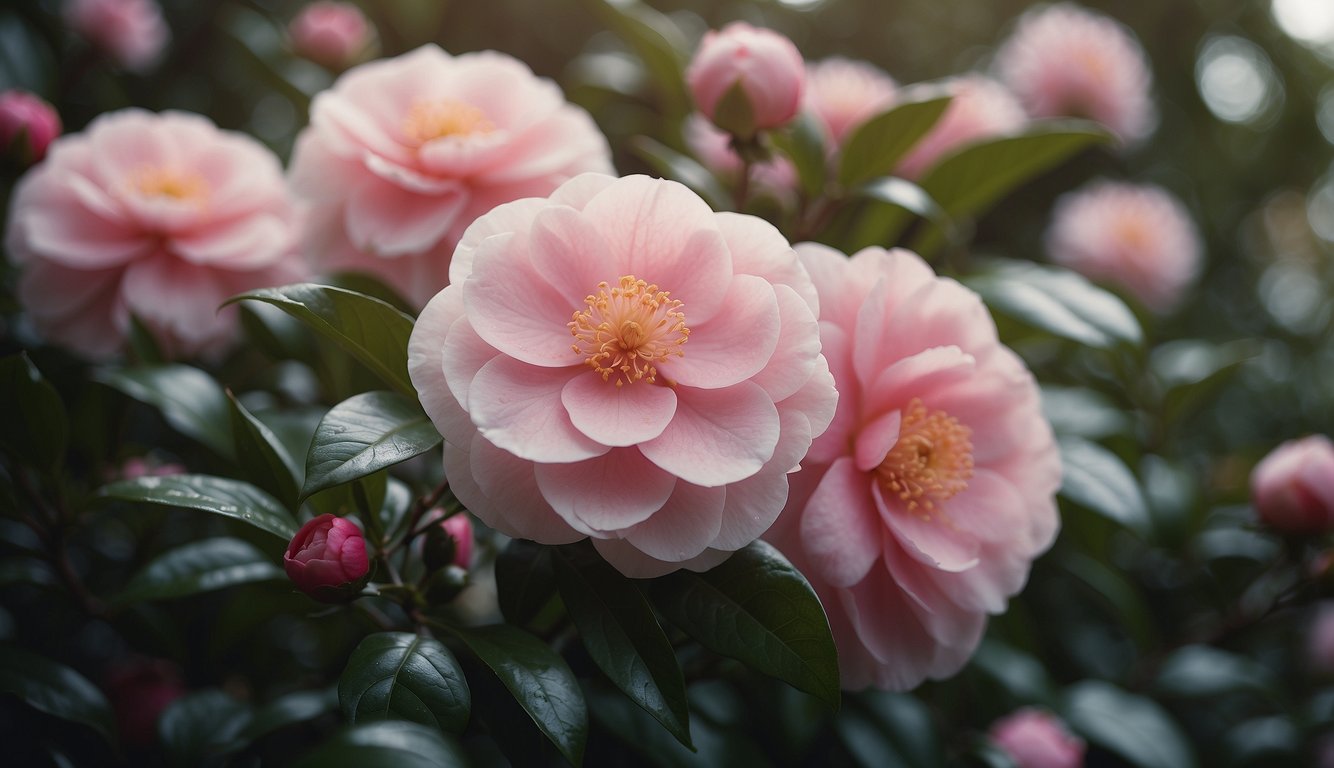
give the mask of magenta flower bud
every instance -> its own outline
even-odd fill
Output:
[[[185,694],[186,690],[178,667],[169,660],[135,657],[114,663],[106,675],[104,689],[114,712],[119,732],[125,743],[132,747],[143,747],[152,743],[155,737],[157,720],[170,704]]]
[[[61,133],[62,127],[58,113],[51,105],[39,97],[22,90],[12,89],[0,93],[0,149],[26,166],[44,159],[49,144]]]
[[[293,50],[297,55],[335,71],[341,71],[368,58],[376,46],[376,33],[374,27],[359,8],[351,3],[320,0],[304,7],[290,23],[288,30]]]
[[[441,526],[448,535],[453,539],[455,546],[452,564],[466,570],[471,566],[473,539],[473,527],[469,517],[465,514],[457,514],[441,522]]]
[[[287,574],[297,587],[317,601],[334,603],[345,602],[357,594],[368,578],[369,564],[364,536],[359,528],[350,520],[330,514],[323,514],[307,522],[298,532],[291,542],[284,556],[284,563]]]
[[[686,72],[687,82],[700,111],[721,128],[743,139],[752,138],[757,132],[782,127],[798,114],[802,104],[806,74],[802,56],[791,40],[771,30],[754,27],[743,22],[735,22],[718,31],[710,31],[705,34]]]
[[[1313,435],[1302,439],[1285,442],[1270,453],[1255,467],[1251,475],[1251,491],[1253,503],[1261,519],[1273,528],[1287,533],[1302,534],[1320,533],[1334,528],[1334,444],[1324,435]]]
[[[1018,768],[1076,768],[1083,765],[1086,746],[1084,741],[1071,733],[1060,719],[1049,713],[1034,708],[1023,708],[993,723],[989,734],[990,738],[997,746],[1008,754]]]

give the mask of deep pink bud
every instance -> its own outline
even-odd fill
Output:
[[[699,110],[718,126],[741,138],[751,138],[758,131],[781,127],[793,119],[801,109],[806,73],[802,56],[791,40],[771,30],[754,27],[743,22],[735,22],[718,31],[710,31],[705,34],[686,72],[686,78]]]
[[[1018,768],[1076,768],[1083,765],[1086,746],[1084,741],[1071,733],[1060,719],[1049,713],[1033,708],[1025,708],[1016,711],[992,724],[989,735],[991,740],[1009,755]]]
[[[360,9],[351,3],[320,0],[304,7],[290,23],[288,30],[294,52],[300,56],[335,71],[340,71],[360,62],[368,57],[376,45],[376,30]]]
[[[50,144],[62,131],[61,121],[55,109],[41,98],[22,90],[12,89],[0,93],[0,149],[26,166],[43,159]]]
[[[163,659],[131,658],[113,664],[106,676],[104,688],[115,715],[121,737],[126,744],[133,747],[141,747],[152,743],[155,738],[157,721],[163,711],[186,692],[179,670],[172,662]]]
[[[369,563],[364,536],[359,528],[350,520],[330,514],[323,514],[307,522],[298,532],[291,542],[284,556],[284,563],[287,574],[297,587],[316,600],[333,603],[344,602],[355,596],[364,584],[369,572]]]
[[[1251,496],[1260,519],[1274,528],[1287,533],[1320,533],[1334,528],[1334,444],[1324,435],[1313,435],[1302,439],[1285,442],[1270,453],[1255,467],[1251,475]]]
[[[455,542],[454,555],[452,564],[466,570],[471,564],[473,541],[473,526],[467,514],[456,514],[443,521],[440,525]]]

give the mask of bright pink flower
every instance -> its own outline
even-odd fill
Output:
[[[160,6],[153,0],[67,0],[64,7],[65,22],[76,32],[102,51],[119,65],[129,70],[139,72],[146,71],[158,61],[170,38],[170,31],[162,17]]]
[[[1298,534],[1320,533],[1334,528],[1334,445],[1325,435],[1313,435],[1281,444],[1256,465],[1251,475],[1251,493],[1254,506],[1261,519],[1276,530]]]
[[[298,137],[290,171],[293,186],[311,205],[303,243],[310,261],[323,270],[360,269],[380,276],[419,306],[446,285],[451,252],[472,220],[502,203],[524,197],[545,196],[570,177],[586,171],[611,172],[609,146],[587,113],[567,103],[554,83],[537,77],[519,60],[490,50],[453,57],[432,44],[395,58],[375,61],[352,68],[312,102],[311,125]]]
[[[652,576],[681,568],[707,569],[756,538],[774,521],[787,495],[788,475],[832,416],[836,394],[820,351],[812,285],[783,236],[758,217],[715,212],[680,183],[635,176],[619,179],[588,173],[563,185],[548,199],[522,200],[496,208],[469,228],[453,258],[450,285],[424,308],[409,343],[409,369],[423,405],[445,438],[445,470],[455,494],[484,522],[508,535],[556,545],[590,537],[603,556],[628,576]]]
[[[1059,525],[1054,495],[1060,483],[1061,468],[1051,429],[1041,413],[1037,384],[1018,357],[998,341],[995,325],[979,297],[954,281],[937,277],[915,253],[868,248],[849,258],[825,246],[804,243],[796,248],[819,293],[821,342],[841,397],[832,424],[804,459],[784,513],[765,538],[780,548],[808,577],[826,608],[838,647],[844,688],[909,689],[928,677],[941,678],[956,672],[976,649],[989,613],[999,613],[1025,582],[1031,561],[1050,546]]]
[[[108,670],[103,687],[116,718],[119,734],[126,744],[132,747],[141,748],[152,744],[156,737],[157,721],[170,704],[185,694],[186,690],[179,667],[166,659],[134,657],[117,662]]]
[[[720,31],[710,30],[703,37],[686,72],[686,79],[699,110],[712,121],[728,132],[747,139],[757,132],[781,127],[791,121],[800,111],[805,83],[805,68],[801,55],[791,40],[772,30],[754,27],[743,22],[733,22]],[[729,116],[716,109],[724,95],[734,87],[739,87],[749,106],[749,121],[730,125]]]
[[[890,76],[871,64],[839,57],[833,57],[807,65],[807,82],[805,94],[805,108],[820,120],[834,145],[841,144],[850,132],[870,118],[890,108],[896,99],[898,86]]]
[[[308,521],[295,535],[284,555],[284,564],[287,575],[298,588],[314,599],[324,602],[339,603],[357,595],[369,574],[369,563],[364,536],[355,523],[348,519],[329,514],[323,514]]]
[[[453,565],[467,570],[472,564],[473,535],[473,528],[470,517],[466,514],[455,514],[442,522],[441,526],[444,531],[454,542],[454,550]]]
[[[0,151],[27,165],[43,159],[51,142],[61,133],[61,120],[55,109],[48,103],[36,95],[17,89],[11,89],[0,93]]]
[[[990,739],[1012,758],[1017,768],[1078,768],[1083,765],[1086,746],[1084,741],[1070,732],[1059,718],[1047,712],[1033,708],[1023,708],[993,723],[989,733]]]
[[[730,146],[731,138],[729,134],[714,126],[700,114],[694,112],[686,119],[683,130],[685,139],[693,154],[708,168],[728,181],[732,181],[739,175],[742,160]],[[776,153],[771,160],[753,165],[751,169],[751,183],[756,192],[767,194],[784,203],[794,202],[798,179],[796,170],[789,158]]]
[[[319,0],[304,7],[290,23],[288,29],[293,49],[296,54],[335,71],[340,71],[365,59],[377,45],[375,29],[359,7],[351,3],[331,0]]]
[[[1202,246],[1190,215],[1176,198],[1160,187],[1097,180],[1082,189],[1062,196],[1057,203],[1044,241],[1050,260],[1095,280],[1122,286],[1154,312],[1166,312],[1173,308],[1201,270]]]
[[[295,252],[296,219],[278,159],[261,144],[242,134],[220,130],[204,117],[178,112],[155,114],[134,108],[98,116],[83,133],[66,135],[52,143],[48,158],[25,175],[15,190],[6,241],[11,257],[20,268],[19,299],[40,333],[95,359],[112,356],[122,347],[134,315],[153,333],[168,355],[217,357],[237,335],[236,309],[217,310],[228,297],[255,288],[291,282],[302,275]]]
[[[1147,136],[1153,129],[1157,114],[1151,96],[1152,77],[1145,52],[1127,28],[1110,18],[1066,2],[1028,11],[996,55],[995,70],[1033,117],[1083,116],[1100,122],[1126,142],[1134,142]]]
[[[1028,121],[1022,108],[1009,91],[997,82],[983,76],[971,75],[955,79],[949,85],[953,100],[932,130],[900,161],[896,174],[909,179],[916,179],[941,159],[968,144],[1012,132],[1022,128]]]

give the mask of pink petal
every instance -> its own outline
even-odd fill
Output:
[[[468,391],[469,411],[474,422],[485,437],[499,447],[527,460],[542,462],[568,462],[579,461],[606,453],[607,448],[587,438],[574,427],[560,401],[560,392],[571,377],[580,373],[580,369],[553,369],[534,366],[499,355],[479,370]]]
[[[75,269],[99,269],[117,266],[149,251],[152,243],[126,223],[101,192],[82,177],[57,178],[40,167],[22,181],[15,194],[15,199],[23,202],[22,207],[15,207],[14,218],[21,218],[27,245],[43,255]]]
[[[533,217],[529,248],[530,258],[537,273],[552,286],[575,308],[581,308],[586,296],[597,293],[599,283],[606,282],[614,284],[619,277],[613,264],[605,241],[596,229],[575,209],[561,206],[551,206],[540,211]]]
[[[450,392],[465,409],[469,407],[468,391],[481,368],[501,354],[482,339],[473,328],[467,317],[460,315],[450,326],[439,353],[440,367]],[[449,291],[454,286],[445,289],[462,305],[462,291]]]
[[[136,261],[127,268],[122,286],[123,297],[130,311],[137,316],[157,335],[160,342],[179,342],[183,353],[189,355],[201,350],[206,344],[221,341],[235,330],[235,319],[228,320],[218,316],[219,306],[231,294],[212,269],[197,266],[166,256]]]
[[[494,235],[515,232],[527,232],[536,213],[548,207],[548,201],[537,198],[523,198],[498,205],[474,220],[464,232],[453,254],[449,271],[449,281],[454,284],[462,284],[473,271],[473,260],[477,248],[485,239]]]
[[[20,302],[42,335],[95,360],[104,360],[112,357],[120,350],[125,338],[125,323],[120,322],[121,317],[127,317],[120,290],[124,267],[115,267],[105,270],[74,270],[52,261],[38,259],[27,265],[19,275],[17,294]]]
[[[863,472],[870,472],[882,462],[898,440],[900,430],[902,414],[900,410],[893,410],[885,413],[864,426],[857,436],[854,448],[857,469]]]
[[[616,448],[602,456],[571,464],[537,464],[536,471],[538,486],[553,509],[577,529],[593,535],[626,529],[647,519],[661,508],[671,495],[677,481],[674,476],[655,467],[636,448]]]
[[[980,546],[978,540],[969,533],[954,529],[938,508],[933,515],[928,516],[920,509],[909,511],[900,499],[892,497],[886,499],[878,483],[872,483],[872,491],[883,520],[906,551],[922,563],[944,571],[953,572],[963,571],[977,565]]]
[[[684,356],[664,361],[661,366],[663,374],[674,381],[687,386],[705,388],[727,387],[754,376],[771,360],[780,338],[780,315],[774,288],[761,278],[740,274],[732,279],[724,303],[725,311],[718,313],[711,321],[698,325],[690,324],[691,334],[682,349]]]
[[[910,356],[928,348],[953,345],[967,351],[992,349],[998,345],[995,323],[977,294],[949,279],[935,279],[905,297],[888,320],[888,331],[883,340],[886,359],[896,359]]]
[[[362,159],[366,169],[381,179],[403,190],[427,196],[447,195],[460,190],[462,186],[457,179],[431,176],[373,154],[368,154]]]
[[[655,438],[661,434],[676,412],[676,393],[669,387],[639,382],[625,386],[618,386],[592,371],[586,371],[569,379],[561,393],[561,401],[575,427],[590,439],[607,446],[630,446]]]
[[[409,375],[423,408],[443,435],[442,420],[457,413],[462,413],[459,396],[452,388],[454,377],[445,375],[442,359],[444,347],[457,332],[451,327],[462,316],[463,310],[460,288],[452,287],[443,291],[428,303],[418,317],[409,340],[408,351],[408,363]],[[473,376],[469,375],[462,388],[464,394]],[[473,375],[487,360],[478,363],[472,371]],[[498,354],[493,349],[488,359]],[[468,428],[473,429],[469,419]]]
[[[800,518],[800,539],[805,553],[821,578],[835,586],[850,587],[863,579],[880,556],[881,532],[880,517],[870,494],[874,479],[856,468],[851,459],[841,458],[833,463],[810,498]]]
[[[813,435],[810,421],[804,413],[798,409],[785,407],[786,404],[778,404],[780,422],[780,437],[775,449],[774,455],[766,465],[766,469],[786,474],[799,471],[803,460],[807,455],[812,442]]]
[[[897,360],[879,372],[865,392],[863,409],[872,413],[879,413],[891,408],[898,409],[906,407],[913,397],[919,397],[930,407],[936,407],[935,393],[955,383],[967,380],[975,374],[974,358],[951,346],[928,349],[914,355]]]
[[[861,396],[860,387],[852,370],[851,343],[847,335],[841,328],[821,321],[822,354],[828,366],[831,377],[838,387],[836,406],[825,430],[813,444],[805,462],[817,464],[828,464],[845,454],[859,426]]]
[[[574,177],[560,186],[550,197],[550,203],[569,206],[581,211],[591,199],[616,181],[616,177],[609,175],[609,172],[586,172]]]
[[[677,482],[671,496],[661,508],[644,521],[625,531],[625,539],[646,554],[657,559],[670,562],[679,562],[697,556],[709,547],[719,533],[726,494],[724,488],[705,488],[682,482]]]
[[[809,275],[798,259],[795,252],[781,232],[771,223],[756,216],[727,212],[716,213],[716,223],[725,240],[732,256],[735,273],[760,276],[777,286],[781,285],[792,289],[803,301],[814,315],[819,316],[819,298]],[[839,259],[846,258],[839,254]]]
[[[710,548],[729,552],[743,548],[764,534],[772,525],[782,511],[787,500],[789,487],[787,475],[780,471],[767,471],[726,486],[726,495],[720,528],[715,539],[709,544]]]
[[[763,368],[752,380],[764,387],[775,401],[780,401],[796,392],[809,381],[816,368],[821,348],[819,325],[809,305],[792,289],[785,285],[774,285],[774,293],[777,299],[781,324],[780,336],[774,353]]]
[[[667,562],[650,557],[626,541],[614,538],[603,539],[593,538],[593,544],[601,556],[610,564],[623,574],[631,578],[654,578],[683,569],[699,572],[707,571],[726,560],[733,552],[708,549],[696,557],[680,562]]]
[[[986,542],[1009,542],[1023,536],[1029,513],[1026,502],[1018,494],[1012,484],[1003,477],[983,468],[976,468],[965,490],[948,500],[944,507],[944,514],[953,525]]]
[[[708,487],[735,482],[755,474],[773,455],[778,439],[780,425],[777,410],[762,388],[750,382],[742,382],[729,388],[710,390],[677,387],[677,412],[661,436],[640,445],[640,450],[656,465],[689,482]]]
[[[269,265],[289,254],[295,245],[293,226],[276,216],[257,214],[215,226],[202,228],[173,236],[170,241],[171,250],[185,259],[198,264],[214,264],[227,269],[252,269]]]
[[[515,525],[522,538],[529,538],[544,544],[565,544],[584,538],[584,534],[574,529],[545,502],[536,477],[536,466],[497,447],[478,434],[472,441],[471,448],[470,470],[480,489],[486,494],[489,506]]]
[[[364,178],[351,192],[346,209],[346,227],[349,238],[359,249],[383,256],[394,256],[427,250],[438,243],[448,230],[466,200],[466,194],[461,187],[430,195],[413,192],[379,178]]]

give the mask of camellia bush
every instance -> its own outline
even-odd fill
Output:
[[[0,131],[6,216],[0,294],[0,724],[6,766],[945,765],[1032,768],[1334,765],[1334,386],[1334,169],[1334,18],[1321,0],[1241,4],[877,3],[860,0],[492,2],[219,0],[41,0],[0,8]]]

